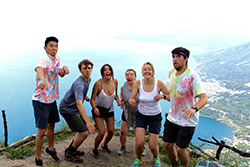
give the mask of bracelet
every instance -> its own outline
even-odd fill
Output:
[[[125,100],[123,99],[121,99],[121,102]]]

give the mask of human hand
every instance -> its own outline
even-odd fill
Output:
[[[135,99],[130,98],[128,101],[129,104],[135,107],[136,106],[136,102]]]
[[[122,103],[121,108],[124,109],[126,108],[126,104],[125,101],[122,101]]]
[[[120,106],[122,105],[122,102],[119,100],[118,99],[117,105]]]
[[[192,108],[188,109],[184,109],[181,111],[185,112],[181,115],[186,119],[191,119],[194,115],[196,112],[196,110]]]
[[[157,94],[154,98],[155,101],[159,101],[159,100],[164,98],[164,96],[160,94]]]
[[[99,109],[96,107],[95,106],[93,111],[95,115],[99,116],[100,114]]]
[[[67,67],[65,66],[62,67],[62,72],[64,72],[64,74],[69,74],[69,71]]]
[[[41,89],[43,90],[44,88],[46,90],[48,87],[45,80],[41,80],[38,86],[36,87]]]
[[[94,133],[96,128],[95,128],[94,124],[90,122],[91,123],[87,123],[86,125],[88,130],[92,135]]]

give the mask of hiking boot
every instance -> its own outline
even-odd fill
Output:
[[[55,161],[59,161],[61,159],[59,159],[55,150],[54,148],[52,151],[47,147],[45,150],[45,152],[51,156]]]
[[[92,149],[91,153],[93,157],[95,157],[97,160],[99,157],[99,155],[98,150]]]
[[[118,156],[119,155],[123,155],[126,151],[126,147],[122,146],[120,149],[120,150],[117,151]]]
[[[141,165],[142,160],[138,159],[137,157],[132,165],[132,167],[139,167],[140,163]]]
[[[105,146],[100,145],[102,146],[100,147],[108,153],[112,153],[110,149],[109,149],[107,145]]]
[[[37,159],[35,156],[35,162],[36,166],[43,166],[43,160],[41,159]]]
[[[79,151],[77,150],[75,154],[79,156],[82,156],[86,153],[83,151]]]
[[[76,151],[75,153],[71,153],[67,150],[69,149],[65,149],[65,160],[75,163],[82,163],[83,161],[84,160],[80,158],[76,155]]]
[[[146,156],[146,148],[144,146],[143,149],[142,156]]]
[[[158,157],[156,158],[152,158],[154,159],[154,163],[155,167],[161,167],[161,165],[160,158]]]

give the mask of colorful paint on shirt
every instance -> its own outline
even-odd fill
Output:
[[[44,74],[46,83],[48,87],[48,88],[43,90],[37,87],[40,83],[40,79],[37,75],[36,77],[36,88],[33,94],[33,97],[43,103],[51,103],[58,99],[59,99],[59,81],[58,76],[60,69],[61,71],[60,64],[60,59],[56,54],[55,58],[48,54],[47,54],[40,57],[36,65],[36,69],[38,67],[42,67],[43,69]]]
[[[171,106],[167,119],[172,122],[178,125],[183,126],[197,126],[197,125],[199,121],[199,111],[195,113],[195,114],[191,119],[187,119],[183,118],[182,114],[185,113],[181,110],[192,108],[190,107],[194,105],[197,103],[199,94],[205,93],[202,87],[201,82],[201,81],[198,75],[195,71],[188,68],[184,71],[184,73],[179,76],[175,76],[177,71],[173,68],[169,71],[169,76],[170,80],[169,84],[170,94],[170,98]]]

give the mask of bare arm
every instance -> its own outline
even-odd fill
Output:
[[[134,83],[132,92],[128,102],[130,105],[135,106],[136,105],[136,101],[135,100],[136,96],[139,91],[140,85],[140,80],[139,80]]]
[[[85,99],[85,100],[89,102],[90,100],[88,96],[86,94]]]
[[[95,103],[95,99],[98,94],[99,94],[99,90],[101,89],[101,82],[100,78],[97,82],[96,80],[96,84],[95,82],[92,92],[92,95],[90,101],[90,105],[91,103],[92,108],[94,108],[94,113],[99,116],[100,114],[99,110],[98,109],[97,107],[96,109]]]
[[[206,105],[207,101],[207,97],[205,93],[198,95],[199,99],[197,103],[195,105],[198,109],[199,110]],[[182,116],[186,119],[191,119],[196,112],[196,110],[192,108],[188,109],[181,110],[185,112],[183,114]]]
[[[169,97],[170,92],[168,88],[164,82],[159,80],[158,81],[157,85],[158,89],[158,93],[162,92],[164,95],[163,95],[161,94],[156,95],[154,98],[155,101],[159,101],[160,99],[164,99],[164,96],[165,94],[166,95],[166,99],[167,101],[167,96]]]
[[[92,135],[95,131],[95,127],[93,123],[92,124],[88,117],[86,113],[86,111],[83,105],[83,101],[81,100],[76,100],[77,107],[82,117],[86,123],[86,125],[88,129],[88,130]]]
[[[122,91],[123,92],[124,83],[121,87],[120,95],[121,101],[122,103],[121,108],[125,108],[126,107],[123,95]]]
[[[115,79],[116,93],[115,99],[117,103],[118,106],[121,106],[122,104],[122,103],[119,99],[119,97],[117,93],[118,81]]]
[[[35,71],[36,71],[38,78],[41,80],[38,86],[39,89],[40,87],[43,91],[43,89],[47,89],[48,86],[47,86],[44,75],[43,68],[39,66],[40,67],[36,67]]]

